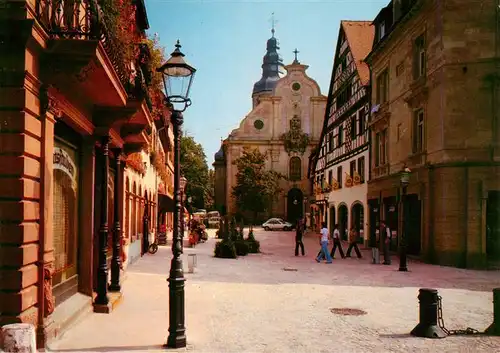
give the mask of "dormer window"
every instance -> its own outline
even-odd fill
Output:
[[[379,26],[379,40],[381,40],[385,35],[385,22],[381,22]]]

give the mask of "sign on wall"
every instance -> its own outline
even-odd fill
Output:
[[[69,154],[63,149],[59,147],[54,147],[53,160],[53,170],[59,170],[63,172],[68,175],[72,182],[75,187],[76,185],[76,177],[77,169],[75,164],[73,160]]]

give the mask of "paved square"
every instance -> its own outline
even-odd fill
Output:
[[[418,288],[438,288],[443,298],[445,324],[450,329],[472,327],[482,331],[492,323],[492,288],[500,287],[500,276],[498,272],[484,272],[434,266],[410,261],[408,273],[398,272],[398,261],[394,257],[392,266],[372,265],[369,251],[363,251],[364,259],[335,259],[333,264],[317,263],[313,260],[319,248],[317,236],[309,235],[305,238],[306,256],[294,257],[294,232],[256,232],[256,238],[260,240],[263,253],[231,260],[213,258],[214,238],[192,249],[187,247],[184,254],[197,253],[198,266],[194,274],[186,274],[186,320],[188,347],[177,351],[216,353],[228,352],[343,352],[500,352],[500,337],[470,336],[456,336],[438,340],[415,338],[408,334],[418,322]],[[49,352],[100,352],[163,351],[160,346],[166,341],[168,325],[168,284],[166,280],[170,265],[170,248],[162,247],[156,255],[148,255],[129,268],[123,287],[124,301],[111,315],[89,314],[60,339],[51,345]],[[367,315],[347,316],[332,313],[331,308],[346,308],[363,310]]]

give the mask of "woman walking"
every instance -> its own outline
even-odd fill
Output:
[[[333,258],[334,258],[337,247],[338,247],[341,258],[345,258],[344,252],[342,246],[340,238],[340,233],[338,229],[338,224],[336,224],[333,233],[333,245],[332,250],[330,255],[332,259]]]
[[[349,248],[348,246],[346,257],[351,257],[351,252],[354,247],[354,249],[358,258],[362,258],[362,256],[359,249],[357,244],[358,238],[358,233],[355,228],[356,227],[352,226],[350,231],[349,232]]]
[[[320,240],[321,248],[321,253],[316,259],[317,263],[321,262],[321,261],[323,257],[325,258],[327,263],[332,263],[332,258],[329,253],[328,248],[328,244],[329,234],[326,222],[323,222],[322,225]]]

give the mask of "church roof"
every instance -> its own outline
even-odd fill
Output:
[[[253,90],[253,94],[269,91],[273,91],[277,83],[280,78],[280,74],[283,74],[283,67],[284,67],[282,59],[278,53],[279,45],[278,40],[274,36],[274,27],[272,30],[272,36],[267,42],[267,48],[265,56],[263,57],[262,72],[262,76],[260,80],[254,84]]]
[[[371,21],[354,21],[342,20],[341,24],[347,39],[353,58],[354,59],[360,80],[363,85],[367,85],[370,79],[370,75],[368,65],[363,61],[370,52],[371,51],[374,37],[375,29]]]

